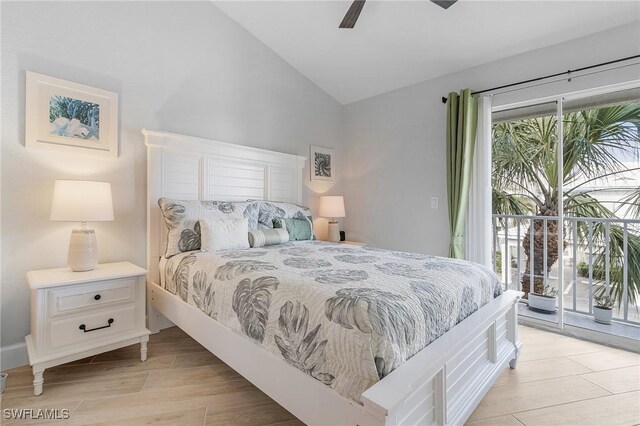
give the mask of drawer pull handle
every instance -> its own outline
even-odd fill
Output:
[[[81,324],[79,327],[79,329],[86,333],[89,332],[98,330],[111,327],[111,326],[114,321],[113,317],[107,320],[108,324],[104,326],[98,327],[91,329],[86,329],[86,325],[85,324]]]
[[[97,301],[101,299],[101,295],[100,294],[96,294],[94,297],[95,300]]]

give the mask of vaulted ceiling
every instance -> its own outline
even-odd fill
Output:
[[[214,1],[215,5],[338,101],[345,104],[443,75],[531,50],[567,41],[635,21],[640,21],[640,1],[564,1],[508,1],[460,0],[446,11],[427,0],[399,1],[367,1],[354,29],[339,29],[338,26],[350,5],[351,1]]]

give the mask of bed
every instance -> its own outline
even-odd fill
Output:
[[[161,256],[167,234],[158,209],[158,198],[240,201],[251,199],[297,203],[301,202],[303,157],[167,133],[143,130],[148,151],[148,293],[150,330],[155,331],[171,321],[307,424],[463,424],[507,364],[515,367],[520,347],[517,337],[515,304],[520,294],[513,291],[502,292],[494,273],[478,264],[417,254],[313,241],[295,242],[253,249],[211,253],[192,251],[165,259]],[[258,304],[251,306],[251,297],[258,295]]]

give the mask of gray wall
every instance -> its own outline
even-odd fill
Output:
[[[446,197],[445,134],[446,110],[440,99],[449,92],[467,88],[479,90],[607,61],[640,54],[640,26],[636,23],[587,37],[519,55],[411,86],[347,105],[345,109],[345,140],[348,168],[345,173],[345,198],[347,216],[344,227],[347,231],[347,238],[364,241],[377,246],[446,256],[449,239]],[[574,80],[570,83],[561,82],[494,96],[493,105],[505,105],[513,102],[582,90],[640,78],[640,67],[636,66]],[[440,206],[437,210],[430,207],[431,197],[439,197]]]
[[[207,1],[199,3],[187,2],[86,2],[2,3],[2,231],[1,346],[21,344],[29,330],[29,291],[24,277],[27,270],[65,266],[69,234],[74,224],[48,221],[54,179],[86,179],[112,182],[116,221],[95,224],[101,261],[129,260],[145,266],[146,154],[140,129],[145,127],[308,156],[308,144],[339,148],[342,132],[342,106],[331,98]],[[117,92],[120,97],[120,156],[116,159],[28,150],[24,146],[24,105],[25,69]],[[305,192],[307,203],[316,206],[314,191],[341,193],[339,179],[335,188],[318,185]]]

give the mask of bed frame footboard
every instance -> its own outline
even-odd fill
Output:
[[[379,416],[385,415],[385,425],[460,425],[465,422],[508,364],[514,369],[521,347],[517,334],[517,301],[522,293],[514,291],[508,291],[480,309],[399,367],[381,381],[363,393],[362,398],[366,410]]]

